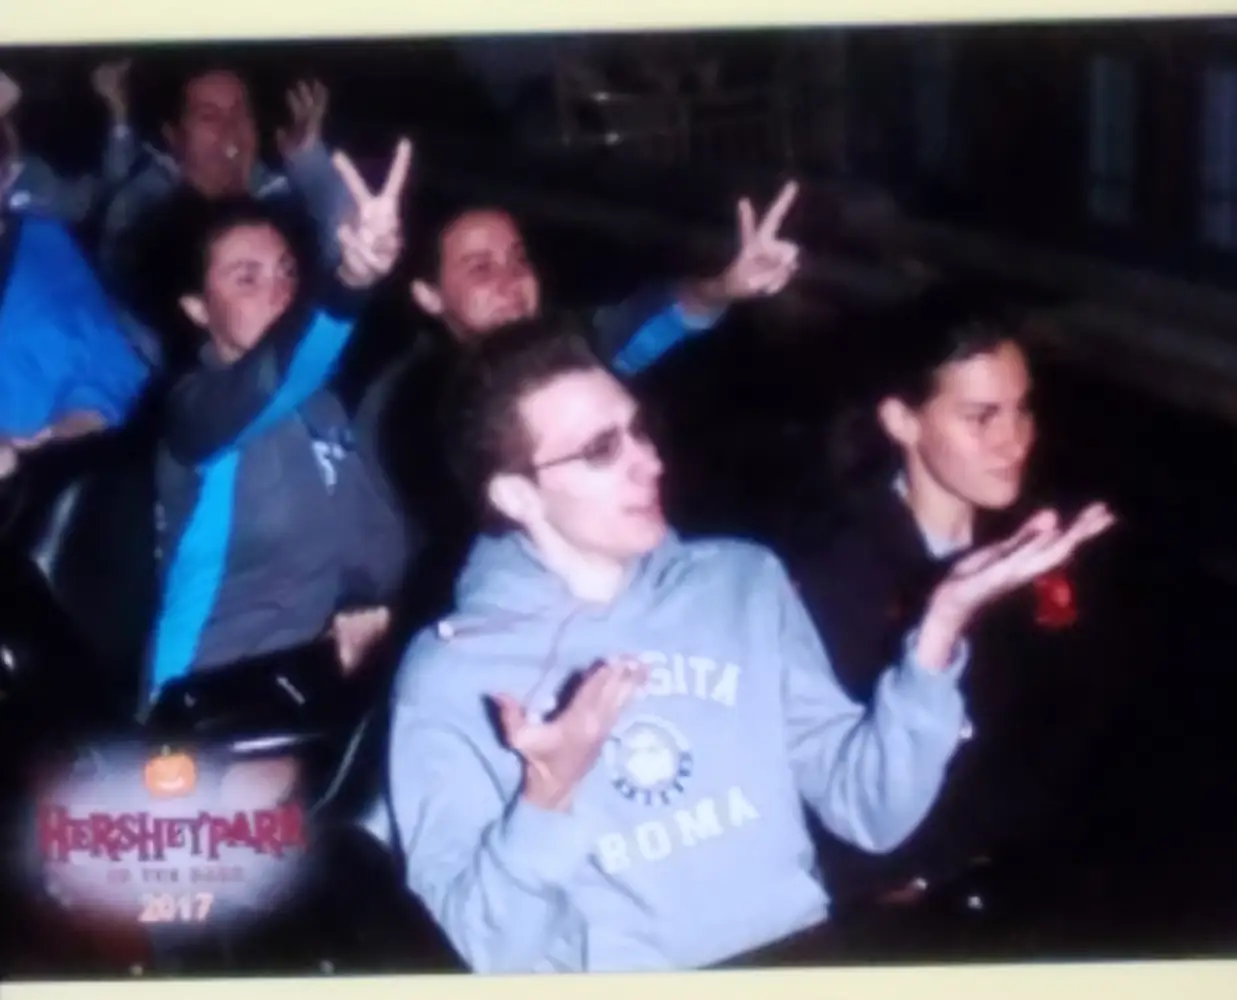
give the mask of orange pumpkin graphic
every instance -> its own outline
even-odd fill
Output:
[[[162,753],[151,759],[144,768],[144,779],[147,790],[155,797],[166,798],[188,795],[195,789],[197,780],[197,770],[193,759],[183,752],[173,753],[166,747]]]

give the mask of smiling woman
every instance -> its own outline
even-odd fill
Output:
[[[841,527],[788,555],[801,595],[833,657],[837,677],[855,700],[867,703],[900,635],[921,616],[925,598],[937,582],[1028,508],[1027,476],[1035,438],[1030,365],[1020,338],[1026,318],[993,291],[958,284],[930,291],[904,311],[870,346],[876,359],[860,403],[840,419],[834,458],[851,506]],[[864,856],[817,830],[844,926],[927,913],[917,926],[930,933],[940,906],[984,906],[994,867],[1007,892],[1028,844],[1037,858],[1056,865],[1090,834],[1095,814],[1083,792],[1101,738],[1113,721],[1124,659],[1096,605],[1096,554],[1088,553],[1048,573],[987,612],[972,634],[973,660],[963,684],[969,715],[964,741],[937,805],[921,829],[884,857]],[[1113,520],[1102,505],[1090,505],[1074,521],[1093,519],[1100,532]],[[1076,577],[1087,581],[1079,599]],[[1060,519],[1048,509],[1038,519]]]

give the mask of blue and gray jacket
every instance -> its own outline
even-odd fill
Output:
[[[154,696],[164,684],[193,670],[212,668],[307,643],[324,634],[337,611],[384,603],[400,583],[410,540],[379,468],[369,438],[355,434],[341,403],[326,386],[353,331],[362,296],[335,286],[318,308],[296,306],[277,322],[258,346],[233,364],[222,365],[208,350],[200,366],[180,379],[169,393],[157,468],[158,524],[162,598],[150,654],[148,691]]]

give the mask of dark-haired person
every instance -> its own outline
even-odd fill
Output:
[[[391,795],[408,886],[426,905],[470,968],[483,972],[686,970],[751,956],[752,951],[805,934],[812,944],[829,911],[804,817],[804,801],[834,834],[866,852],[891,851],[914,830],[934,803],[967,721],[959,683],[968,657],[964,637],[979,609],[1062,561],[1106,524],[1094,511],[1067,527],[1045,515],[952,567],[889,657],[870,708],[850,698],[832,677],[828,656],[781,563],[764,547],[729,539],[682,541],[666,525],[660,499],[661,462],[631,395],[568,324],[532,322],[481,343],[450,394],[451,455],[466,496],[480,509],[485,527],[458,579],[454,611],[414,639],[397,681],[389,762]]]
[[[854,411],[841,417],[833,455],[848,513],[842,524],[788,552],[791,573],[828,649],[836,679],[858,703],[872,704],[887,660],[936,587],[966,555],[1009,529],[1032,506],[1025,486],[1035,435],[1031,373],[1022,340],[1027,315],[981,287],[961,284],[934,288],[901,312],[868,347],[875,361]],[[827,832],[822,837],[823,858],[839,908],[862,920],[898,919],[906,913],[928,913],[920,928],[950,929],[935,918],[933,903],[960,904],[976,886],[974,867],[1017,850],[1048,858],[1083,830],[1094,760],[1121,694],[1112,683],[1129,669],[1096,602],[1108,603],[1104,586],[1084,585],[1095,556],[1056,569],[990,609],[972,630],[972,662],[963,684],[971,714],[967,740],[951,765],[941,796],[923,824],[896,851],[878,857],[855,850]],[[893,947],[913,948],[923,940],[890,931]]]
[[[474,527],[458,505],[437,437],[439,389],[460,357],[510,324],[537,317],[548,307],[542,296],[542,280],[513,215],[500,208],[440,206],[435,215],[431,207],[412,253],[411,297],[440,327],[417,337],[403,356],[368,388],[357,419],[360,424],[375,427],[401,497],[439,543],[425,569],[430,602],[441,589],[431,581],[453,572]],[[648,368],[675,346],[712,328],[724,310],[737,301],[779,294],[797,271],[799,248],[779,234],[798,192],[794,183],[786,185],[762,219],[745,198],[738,205],[739,243],[735,256],[720,274],[709,279],[653,285],[591,316],[587,335],[598,356],[618,374],[633,375]]]
[[[149,690],[152,695],[174,677],[303,644],[333,631],[345,670],[356,667],[369,645],[385,631],[389,616],[385,603],[402,572],[408,539],[370,448],[354,435],[343,406],[326,387],[352,332],[356,311],[365,292],[390,270],[402,248],[399,201],[409,169],[410,145],[401,141],[383,190],[373,195],[341,153],[336,160],[358,206],[356,221],[340,229],[341,265],[325,291],[298,275],[295,256],[271,216],[251,200],[218,203],[219,218],[204,233],[199,287],[182,296],[183,309],[207,338],[199,365],[173,384],[164,410],[158,479],[162,562],[162,603],[150,654]]]

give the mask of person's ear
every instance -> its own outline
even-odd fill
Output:
[[[879,423],[886,434],[900,447],[911,448],[917,444],[920,434],[920,426],[917,414],[901,400],[894,397],[889,397],[879,402],[877,413]]]
[[[441,317],[444,310],[442,295],[437,288],[422,280],[416,279],[410,283],[410,293],[413,300],[424,312],[433,317]]]
[[[540,498],[532,481],[525,476],[503,472],[491,480],[487,489],[487,497],[492,507],[510,521],[522,526],[527,526],[537,518],[541,507]]]
[[[204,300],[198,295],[184,295],[179,300],[179,305],[186,316],[199,328],[206,329],[208,325],[208,315]]]

